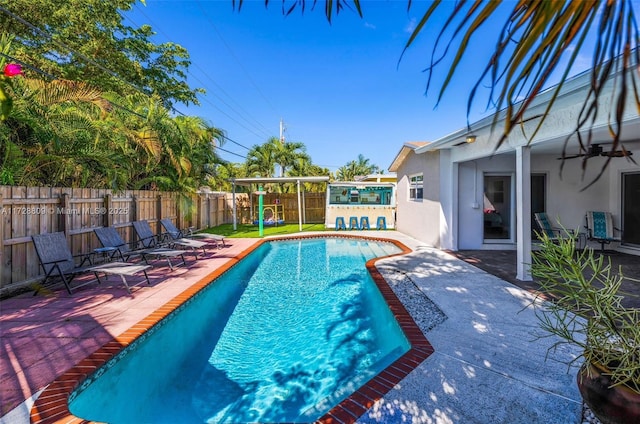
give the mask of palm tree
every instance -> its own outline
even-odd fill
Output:
[[[371,164],[369,159],[364,157],[365,156],[359,153],[357,161],[353,160],[338,169],[336,177],[340,181],[354,181],[357,176],[365,176],[370,174],[379,173],[380,169],[377,165]]]
[[[274,160],[279,167],[280,177],[287,176],[287,170],[299,161],[305,161],[310,163],[311,159],[306,153],[306,147],[304,143],[296,142],[289,142],[281,140],[275,137],[271,137],[267,142],[273,146],[273,153],[275,157]]]
[[[591,141],[591,124],[607,105],[599,98],[604,84],[615,74],[617,90],[611,101],[614,121],[610,127],[613,141],[612,150],[624,150],[620,143],[623,115],[628,88],[632,88],[637,108],[640,109],[640,88],[637,83],[638,73],[632,70],[640,61],[640,52],[637,47],[640,39],[632,2],[628,0],[616,2],[553,2],[528,0],[505,4],[511,9],[500,31],[495,50],[483,68],[469,97],[468,108],[473,104],[477,91],[487,83],[490,88],[490,103],[498,110],[504,110],[504,117],[494,116],[494,129],[500,120],[505,123],[497,146],[505,141],[509,134],[522,123],[535,118],[526,114],[534,98],[553,82],[554,72],[560,65],[564,69],[546,109],[529,139],[533,139],[547,117],[589,34],[595,31],[597,35],[593,55],[592,84],[585,96],[582,110],[571,135],[575,135],[581,148],[588,152]],[[437,52],[446,31],[452,31],[446,49],[459,42],[455,56],[439,92],[438,99],[442,98],[455,74],[462,59],[472,38],[487,37],[479,29],[493,17],[501,13],[500,2],[458,2],[441,28],[432,52],[429,73],[442,61]],[[406,44],[408,49],[426,25],[436,20],[436,12],[443,3],[435,1],[424,15]],[[581,134],[584,130],[588,135],[585,140]],[[561,62],[566,57],[567,63]]]
[[[101,97],[101,93],[84,83],[58,80],[47,83],[40,80],[22,78],[13,82],[11,89],[11,95],[14,99],[11,113],[0,127],[0,138],[6,148],[3,154],[3,180],[14,184],[45,185],[61,185],[74,187],[95,186],[104,186],[118,172],[115,166],[119,156],[113,152],[103,149],[99,142],[101,129],[96,123],[100,116],[108,112],[111,105]]]
[[[328,168],[324,168],[313,164],[309,161],[299,160],[292,167],[288,172],[288,176],[330,176],[331,174]],[[304,191],[311,192],[322,192],[326,191],[326,184],[310,183],[304,183]],[[290,190],[295,192],[295,187]]]
[[[427,92],[430,88],[432,72],[439,66],[449,70],[438,91],[438,100],[444,96],[455,74],[464,73],[466,79],[475,68],[479,70],[475,85],[469,95],[467,117],[480,89],[488,87],[489,93],[488,105],[495,110],[504,110],[504,114],[496,114],[493,123],[494,130],[502,122],[496,148],[505,141],[512,131],[528,120],[539,119],[536,129],[528,136],[531,141],[543,125],[558,95],[584,48],[589,35],[595,33],[595,43],[592,54],[591,87],[585,94],[582,110],[577,117],[573,131],[566,138],[565,145],[576,138],[582,152],[588,152],[592,143],[592,124],[599,114],[606,113],[609,117],[613,151],[626,151],[620,140],[628,97],[633,99],[630,107],[640,110],[640,76],[636,69],[640,61],[640,34],[632,0],[610,1],[553,1],[523,0],[511,2],[485,1],[463,1],[451,2],[436,0],[431,3],[407,41],[403,52],[410,48],[426,28],[433,26],[440,31],[435,39],[428,66]],[[497,28],[494,52],[487,59],[486,64],[469,69],[460,65],[473,39],[487,43],[487,25]],[[528,110],[534,98],[554,82],[556,70],[562,71],[545,112],[538,116],[529,116]],[[363,17],[361,0],[325,0],[324,11],[329,22],[343,9],[354,10]],[[604,97],[603,86],[614,77],[615,94],[609,99]],[[308,2],[304,0],[297,0],[283,13],[290,14],[297,8],[304,11]],[[450,52],[454,52],[450,63],[444,61]],[[243,0],[234,0],[233,4],[241,8]],[[407,0],[408,10],[415,4]],[[606,160],[600,175],[609,164]]]
[[[7,87],[13,100],[13,107],[5,120],[0,125],[0,156],[2,163],[0,183],[7,184],[42,185],[123,189],[145,187],[152,183],[161,189],[191,192],[207,181],[213,165],[220,160],[215,153],[214,139],[220,137],[222,131],[208,125],[200,118],[183,116],[172,118],[159,99],[136,93],[123,97],[113,93],[105,94],[85,83],[60,80],[48,82],[35,79],[19,78]]]
[[[248,174],[249,176],[258,177],[269,178],[274,176],[276,162],[273,144],[269,143],[265,143],[265,144],[253,146],[248,153],[246,162]]]
[[[231,192],[232,188],[231,180],[235,178],[242,178],[247,176],[246,168],[245,164],[229,162],[223,162],[219,163],[215,163],[208,179],[208,185],[216,190]],[[242,191],[244,186],[237,186],[235,191]]]

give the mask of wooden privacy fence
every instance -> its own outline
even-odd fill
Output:
[[[32,235],[61,231],[65,233],[73,254],[88,253],[100,245],[92,229],[107,226],[116,227],[125,241],[133,242],[135,235],[130,222],[147,219],[156,233],[161,233],[160,218],[172,218],[178,228],[194,227],[205,228],[233,223],[233,195],[229,193],[214,192],[194,194],[187,199],[173,192],[135,190],[119,192],[106,189],[0,186],[0,295],[4,295],[42,279],[42,271],[31,239]],[[324,222],[325,193],[306,193],[304,199],[303,222]],[[265,203],[275,201],[276,197],[285,207],[286,219],[288,223],[298,222],[297,194],[292,193],[265,196]],[[252,201],[248,194],[236,193],[238,223],[251,223],[253,218]]]
[[[39,262],[31,239],[31,235],[61,231],[65,233],[73,254],[87,253],[100,245],[92,229],[104,226],[112,226],[118,229],[124,240],[135,241],[131,222],[138,220],[148,220],[154,229],[160,233],[160,218],[172,218],[179,228],[191,227],[204,228],[232,222],[232,195],[228,193],[203,193],[190,196],[191,203],[176,193],[153,191],[132,191],[116,192],[105,189],[79,189],[65,188],[0,186],[0,295],[34,282],[42,277]]]
[[[313,192],[301,194],[301,199],[302,223],[324,223],[326,210],[326,192],[317,193]],[[283,211],[285,223],[298,223],[299,219],[298,198],[297,193],[267,193],[263,198],[263,205],[273,205],[278,204],[278,211]],[[238,222],[251,223],[258,219],[258,195],[251,194],[251,207],[245,203],[242,204],[242,210],[238,212],[239,218]]]

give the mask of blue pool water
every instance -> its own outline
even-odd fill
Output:
[[[399,252],[393,244],[337,238],[266,242],[216,280],[189,302],[150,331],[150,335],[137,342],[108,364],[70,397],[70,410],[74,415],[90,420],[113,423],[288,422],[309,422],[317,419],[408,350],[410,346],[364,266],[367,259]]]

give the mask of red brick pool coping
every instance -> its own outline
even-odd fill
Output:
[[[217,277],[221,275],[262,244],[269,241],[280,240],[337,237],[363,239],[387,242],[394,244],[403,251],[395,256],[409,253],[412,251],[399,241],[376,237],[314,234],[309,235],[263,239],[243,251],[234,258],[218,268],[124,332],[107,343],[51,383],[36,400],[31,410],[31,423],[87,423],[92,422],[72,415],[68,407],[68,399],[71,394],[84,380],[163,319],[190,299]],[[373,258],[366,263],[366,267],[395,317],[411,346],[407,352],[320,418],[317,422],[328,424],[345,424],[354,422],[397,384],[435,351],[404,306],[375,267],[375,263],[382,258]]]

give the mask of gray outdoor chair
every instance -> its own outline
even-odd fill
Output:
[[[225,238],[224,236],[210,233],[200,233],[193,231],[193,228],[181,229],[183,230],[178,229],[171,219],[165,218],[160,221],[166,232],[173,240],[184,238],[198,238],[210,243],[215,243],[218,248],[226,247]]]
[[[125,276],[131,276],[142,272],[148,285],[150,283],[146,270],[151,266],[117,262],[113,262],[97,265],[92,265],[92,254],[85,254],[74,257],[71,252],[63,232],[33,235],[32,239],[43,270],[45,275],[42,285],[46,284],[48,280],[58,277],[62,280],[68,293],[72,295],[72,290],[79,288],[93,282],[93,280],[71,287],[71,282],[76,276],[93,272],[99,284],[101,282],[99,274],[112,275],[119,275],[128,292],[131,292]],[[80,266],[76,266],[75,257],[82,257]],[[35,290],[34,295],[38,293],[39,288]],[[83,265],[88,262],[88,266]]]
[[[113,248],[105,252],[111,260],[118,259],[126,261],[133,257],[140,257],[148,264],[147,257],[152,257],[158,259],[162,258],[166,259],[169,267],[173,271],[173,265],[170,258],[180,257],[183,265],[187,265],[184,256],[184,250],[177,250],[159,247],[158,248],[136,249],[132,249],[130,245],[123,240],[115,228],[111,227],[101,227],[93,229],[97,237],[104,248]]]
[[[132,224],[136,232],[141,243],[144,248],[150,248],[168,246],[172,248],[177,246],[183,248],[190,249],[197,261],[198,258],[198,253],[197,249],[202,249],[204,255],[206,255],[205,247],[207,243],[194,240],[184,239],[186,238],[173,239],[171,236],[169,240],[163,240],[163,236],[162,234],[158,236],[154,234],[147,220],[141,220],[139,221],[134,221]]]

